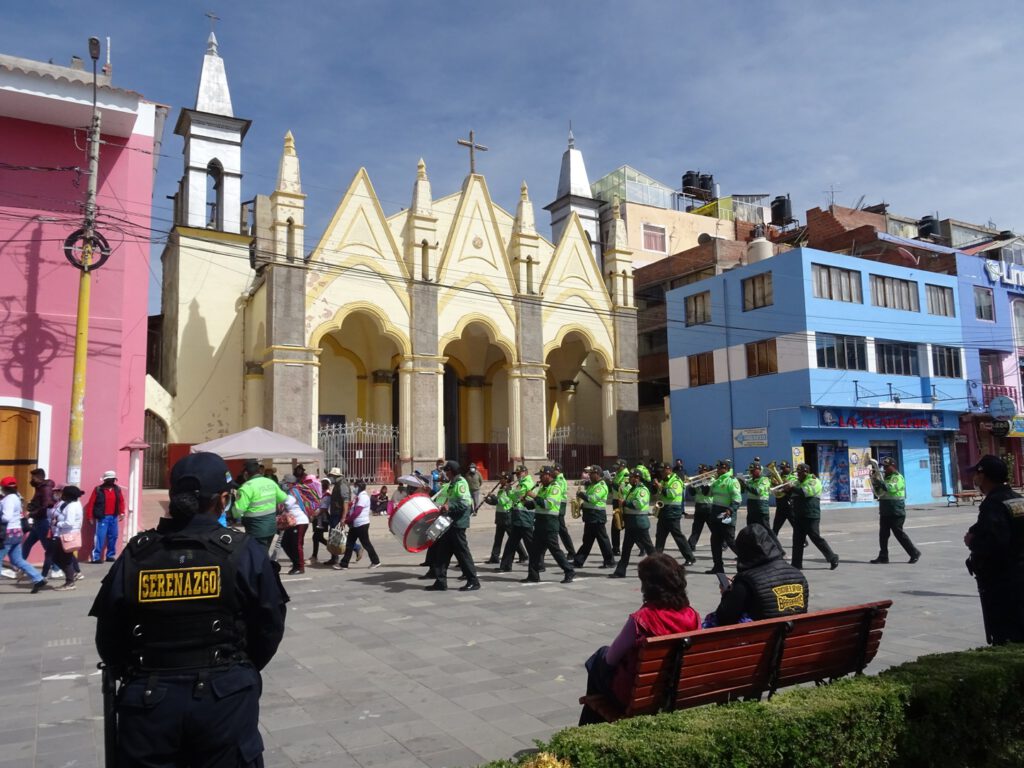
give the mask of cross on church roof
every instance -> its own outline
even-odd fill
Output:
[[[220,20],[220,17],[216,15],[214,11],[207,11],[204,15],[208,17],[210,21],[211,27],[211,32],[213,32],[216,21]]]
[[[457,140],[458,144],[469,148],[470,164],[470,174],[475,174],[475,151],[488,151],[488,147],[476,143],[474,131],[470,129],[468,140],[462,139]]]

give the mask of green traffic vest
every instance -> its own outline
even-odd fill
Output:
[[[794,497],[794,514],[805,519],[820,519],[820,496],[823,487],[820,479],[813,475],[808,474],[803,482],[799,482]]]
[[[563,491],[556,479],[546,486],[542,486],[535,496],[536,506],[535,513],[539,515],[558,515],[560,511],[561,505],[565,499]]]
[[[764,475],[758,478],[753,478],[746,483],[747,491],[746,495],[748,500],[762,500],[767,501],[770,497],[771,481]]]
[[[905,499],[906,495],[906,485],[905,480],[899,472],[895,472],[872,484],[879,499],[879,510],[881,515],[901,516],[905,517],[906,513]]]
[[[454,526],[460,528],[469,528],[470,518],[473,506],[472,496],[466,479],[462,476],[457,476],[455,480],[445,486],[443,492],[442,503],[448,505],[448,514]]]
[[[731,508],[737,506],[741,500],[741,492],[739,482],[734,476],[732,471],[729,470],[714,480],[711,485],[711,493],[712,505],[722,507]]]
[[[278,503],[286,501],[287,496],[277,483],[263,475],[258,475],[245,482],[239,490],[239,495],[235,507],[239,511],[246,517],[255,517],[275,513]]]
[[[624,522],[627,529],[642,530],[649,529],[650,525],[648,510],[650,502],[650,493],[646,486],[641,483],[635,486],[631,486],[625,496],[623,503]]]

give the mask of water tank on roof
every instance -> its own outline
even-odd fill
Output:
[[[925,215],[918,223],[918,238],[932,238],[939,236],[939,223],[935,216]]]
[[[771,215],[771,223],[776,226],[783,227],[793,221],[791,200],[788,195],[783,196],[775,196],[770,205]]]
[[[700,174],[698,186],[702,190],[710,195],[713,191],[714,187],[714,178],[712,174]]]
[[[684,190],[688,189],[694,189],[699,188],[699,175],[696,171],[688,170],[683,174],[682,181],[682,186]]]
[[[772,257],[774,254],[772,243],[762,236],[755,238],[749,242],[747,250],[747,263],[755,263]]]

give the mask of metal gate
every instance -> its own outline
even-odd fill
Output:
[[[581,478],[585,467],[591,465],[601,463],[603,451],[603,442],[600,435],[596,435],[577,425],[568,425],[553,429],[549,435],[548,448],[548,455],[553,462],[559,463],[566,478],[572,480]]]
[[[345,477],[351,480],[363,479],[368,485],[394,483],[398,466],[398,429],[390,424],[377,424],[357,420],[347,423],[320,425],[317,435],[317,445],[324,453],[325,470],[334,467],[340,468]]]
[[[944,486],[944,467],[942,445],[939,437],[933,437],[929,436],[927,440],[930,470],[931,488],[931,495],[934,497],[940,497],[945,495]]]
[[[511,471],[513,468],[510,462],[508,446],[509,438],[509,428],[492,429],[488,450],[487,470],[489,479],[497,480],[501,472]]]
[[[167,479],[167,427],[163,420],[147,409],[144,415],[144,441],[150,446],[145,451],[143,457],[143,488],[168,488]]]

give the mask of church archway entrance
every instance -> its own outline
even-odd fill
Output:
[[[459,337],[448,342],[441,351],[446,360],[442,401],[443,409],[444,442],[446,458],[455,458],[465,467],[471,462],[476,464],[479,472],[487,479],[508,468],[509,398],[507,367],[510,362],[506,349],[495,341],[490,328],[482,322],[471,322],[462,331]]]
[[[588,341],[581,333],[571,332],[565,336],[560,345],[549,352],[545,361],[547,365],[547,396],[548,455],[552,461],[561,464],[565,476],[571,480],[581,478],[584,467],[593,464],[602,464],[606,456],[604,442],[608,387],[606,382],[608,371],[603,355],[592,350]]]
[[[371,483],[393,483],[398,464],[398,364],[401,357],[398,343],[382,330],[378,320],[370,312],[354,311],[346,317],[339,329],[324,336],[321,340],[316,394],[318,447],[324,451],[327,468],[338,465],[350,479],[362,478]]]

